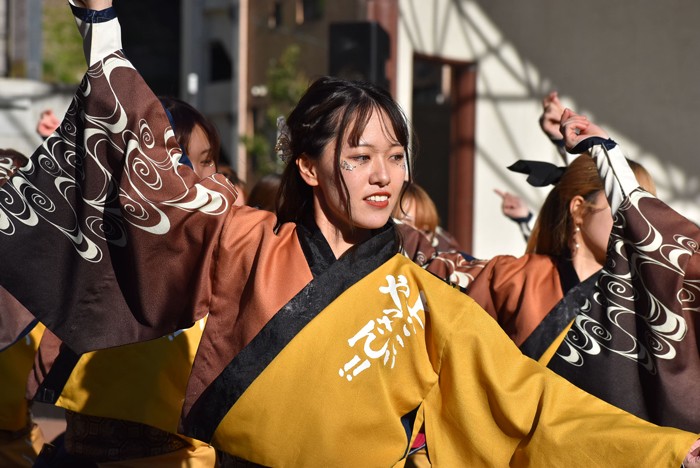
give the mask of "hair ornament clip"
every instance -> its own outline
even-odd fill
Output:
[[[291,133],[283,115],[277,118],[278,139],[275,147],[275,151],[278,157],[287,164],[291,161],[292,157],[291,140]]]

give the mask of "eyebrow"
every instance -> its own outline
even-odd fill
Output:
[[[357,146],[355,147],[366,147],[375,148],[375,146],[370,144],[366,142],[359,142]],[[389,148],[391,149],[398,148],[402,148],[403,150],[403,146],[401,144],[397,143],[398,144],[394,144]]]

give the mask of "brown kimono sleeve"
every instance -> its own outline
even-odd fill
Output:
[[[509,337],[519,346],[523,343],[549,312],[563,297],[559,274],[553,260],[549,256],[528,254],[518,258],[507,256],[499,256],[492,259],[483,267],[483,271],[467,286],[467,293],[485,310],[496,319]]]
[[[659,425],[671,426],[700,433],[700,349],[698,345],[700,298],[700,229],[655,197],[641,189],[636,189],[623,199],[615,217],[605,265],[598,281],[563,342],[547,366],[584,390],[639,417]]]
[[[181,152],[164,109],[122,52],[116,52],[90,66],[59,129],[33,154],[29,161],[0,190],[0,254],[4,260],[0,269],[0,284],[63,342],[77,353],[156,338],[174,330],[186,328],[206,313],[211,291],[211,268],[224,219],[236,196],[235,189],[220,175],[200,181],[191,169],[180,162]],[[12,312],[0,307],[1,323]]]

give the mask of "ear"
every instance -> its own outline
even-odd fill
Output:
[[[583,223],[582,209],[581,209],[585,202],[584,198],[580,195],[576,195],[571,199],[569,206],[569,211],[571,215],[575,225],[579,225]]]
[[[317,168],[316,167],[316,162],[303,152],[296,160],[295,162],[297,165],[300,174],[302,178],[309,186],[314,187],[319,185]]]

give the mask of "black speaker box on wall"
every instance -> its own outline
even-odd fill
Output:
[[[330,25],[329,70],[329,75],[349,80],[358,80],[371,82],[388,89],[389,83],[386,77],[385,68],[386,62],[390,55],[390,37],[378,22],[352,22],[350,23],[334,23]]]

